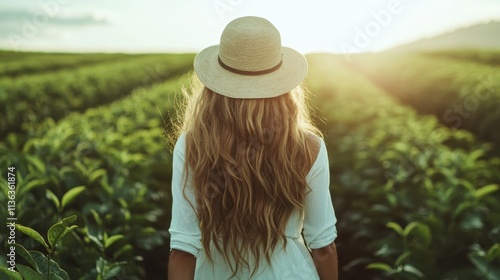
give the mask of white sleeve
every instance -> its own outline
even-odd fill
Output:
[[[330,182],[329,162],[326,147],[324,140],[320,138],[320,150],[314,163],[306,178],[311,190],[305,197],[304,226],[304,238],[307,244],[310,249],[316,249],[324,247],[332,243],[337,238],[336,219],[329,188]]]
[[[169,230],[170,236],[170,250],[175,249],[184,251],[189,253],[198,258],[202,246],[201,243],[201,233],[199,227],[198,219],[194,211],[189,202],[190,201],[195,208],[196,206],[193,192],[191,190],[190,180],[188,180],[186,187],[186,195],[189,201],[184,198],[182,192],[184,177],[185,145],[185,137],[183,133],[177,141],[174,148],[172,167],[173,165],[171,190],[172,196],[172,216]]]

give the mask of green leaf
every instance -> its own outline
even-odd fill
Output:
[[[403,271],[409,272],[410,273],[420,278],[423,278],[424,276],[424,274],[419,270],[413,266],[408,264],[403,266]]]
[[[57,274],[55,274],[55,273],[51,271],[49,279],[58,280],[65,280]]]
[[[64,209],[65,206],[76,198],[79,194],[83,192],[86,188],[85,186],[77,186],[67,191],[63,196],[61,202],[61,209]]]
[[[128,244],[126,244],[123,246],[113,254],[113,258],[116,259],[120,256],[126,254],[130,253],[134,250],[133,249],[132,245]]]
[[[46,256],[41,253],[42,252],[34,251],[30,251],[30,253],[35,261],[36,262],[38,271],[46,278],[47,278],[48,272],[48,267],[49,261]],[[51,260],[50,261],[50,272],[51,270],[50,276],[49,274],[51,280],[70,280],[70,279],[67,273],[59,267],[59,266],[55,261]]]
[[[434,187],[432,181],[429,177],[425,177],[424,181],[424,185],[425,189],[429,192],[433,192],[434,191]]]
[[[387,227],[392,229],[400,235],[402,236],[403,235],[403,231],[402,227],[398,224],[394,222],[390,222],[386,224],[386,228]]]
[[[76,215],[72,215],[72,216],[66,218],[50,227],[48,231],[47,236],[50,244],[54,249],[55,244],[63,237],[72,230],[77,227],[76,225],[68,226],[76,220]]]
[[[56,195],[50,190],[48,189],[46,189],[46,194],[52,201],[56,207],[57,210],[61,209],[60,208],[60,202]]]
[[[62,225],[68,226],[72,224],[76,221],[77,217],[77,215],[72,215],[62,219],[61,222],[64,224]]]
[[[121,270],[123,265],[127,263],[125,262],[121,263],[118,263],[108,264],[105,269],[104,275],[104,279],[113,279],[118,275]]]
[[[38,158],[33,156],[27,155],[26,156],[27,160],[39,170],[42,174],[45,173],[45,166],[43,162]]]
[[[19,272],[22,276],[24,280],[44,280],[44,277],[39,274],[39,273],[28,267],[20,264],[17,264],[16,267]]]
[[[27,235],[31,238],[43,245],[50,253],[50,250],[49,246],[40,234],[36,231],[28,227],[23,226],[19,224],[16,224],[16,229],[23,233]]]
[[[420,222],[412,222],[406,226],[403,232],[403,236],[407,238],[411,235],[415,237],[420,244],[424,247],[428,247],[430,245],[431,241],[431,233],[430,229],[427,225]]]
[[[111,237],[106,238],[104,243],[104,247],[107,248],[117,241],[124,238],[124,236],[120,234],[116,234],[118,235],[109,236]]]
[[[0,267],[0,275],[7,275],[12,280],[23,280],[22,276],[18,272],[9,270],[9,269],[4,267]]]
[[[495,280],[500,279],[500,269],[494,266],[491,266],[484,257],[476,254],[469,254],[469,259],[474,265],[479,272],[483,275],[482,279],[493,280]],[[483,277],[486,276],[487,278]]]
[[[458,206],[454,211],[453,214],[453,218],[457,218],[461,213],[470,208],[473,208],[477,206],[478,202],[472,201],[464,201],[466,202],[461,202]]]
[[[392,207],[396,207],[398,203],[397,197],[394,194],[390,193],[386,195],[386,197],[389,203]]]
[[[474,194],[474,193],[476,190],[473,184],[468,181],[463,179],[459,179],[459,183],[464,187],[467,189],[470,194]]]
[[[39,186],[43,186],[47,181],[44,179],[36,179],[32,180],[23,185],[22,186],[19,191],[19,196],[23,195],[33,189]]]
[[[94,171],[90,174],[89,182],[92,183],[98,179],[104,176],[107,172],[105,169],[98,169]]]
[[[405,251],[407,252],[402,253],[396,260],[394,263],[395,266],[400,266],[404,260],[408,258],[409,257],[411,253],[409,251]]]
[[[474,212],[470,211],[465,213],[463,218],[460,223],[460,226],[462,229],[467,231],[475,229],[479,230],[483,228],[484,226],[483,220],[481,214],[477,212]]]
[[[30,264],[33,268],[36,268],[36,264],[31,255],[21,244],[11,244],[15,247],[16,251],[16,255],[17,254]]]
[[[496,243],[489,249],[486,255],[487,260],[491,262],[495,260],[495,259],[499,259],[500,261],[500,244]]]
[[[367,269],[372,269],[381,270],[387,272],[393,272],[393,269],[388,264],[382,263],[372,263],[366,266]]]
[[[485,196],[489,194],[498,190],[499,189],[499,185],[495,184],[491,184],[482,187],[476,190],[474,194],[475,199],[480,199]]]
[[[100,241],[100,237],[98,236],[103,236],[99,234],[99,229],[93,225],[87,225],[86,230],[86,231],[88,238],[96,244],[99,250],[99,251],[103,252],[104,250],[104,246],[102,242]]]
[[[94,219],[98,225],[102,225],[102,221],[99,215],[94,209],[90,209],[91,214],[93,215]]]

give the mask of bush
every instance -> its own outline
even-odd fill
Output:
[[[338,247],[343,277],[350,279],[450,279],[451,275],[459,277],[454,279],[472,279],[469,275],[482,275],[487,267],[491,273],[500,267],[500,261],[492,256],[487,260],[482,253],[498,247],[500,227],[500,211],[498,191],[500,159],[485,156],[491,151],[491,146],[477,142],[473,135],[463,130],[452,130],[440,125],[433,116],[419,116],[410,109],[399,105],[364,77],[342,65],[342,59],[331,56],[308,56],[311,67],[308,84],[316,96],[314,100],[320,110],[319,116],[326,120],[323,125],[332,165],[332,196],[339,221],[338,228],[339,232]],[[375,269],[372,274],[365,268]]]
[[[0,79],[0,131],[3,135],[11,131],[20,132],[22,128],[29,130],[48,117],[57,120],[74,111],[82,111],[88,108],[111,102],[119,98],[127,96],[135,88],[144,87],[160,82],[189,70],[192,59],[192,55],[151,55],[151,56],[129,59],[108,64],[83,67],[70,71],[61,71],[36,75],[23,76],[15,79],[8,78]]]
[[[10,58],[14,58],[11,60],[6,59],[0,53],[0,76],[5,77],[16,77],[21,75],[25,75],[43,72],[80,67],[84,65],[115,61],[119,59],[125,59],[132,56],[131,55],[123,54],[70,54],[32,53],[22,53],[18,55],[14,52],[8,52]]]
[[[416,54],[404,54],[396,55],[387,54],[375,56],[360,56],[353,58],[353,64],[373,81],[399,100],[413,107],[418,111],[424,114],[433,114],[444,124],[450,127],[458,129],[466,129],[472,132],[480,139],[490,141],[496,145],[500,142],[500,132],[497,128],[500,121],[500,69],[492,65],[479,64],[474,62],[428,56]],[[499,149],[495,154],[500,155]]]
[[[500,266],[500,207],[499,203],[500,159],[491,154],[495,146],[477,140],[470,132],[444,127],[434,116],[420,116],[410,108],[400,105],[366,78],[344,65],[342,57],[320,55],[308,57],[310,64],[309,87],[317,95],[311,101],[318,106],[317,121],[325,133],[330,157],[332,180],[332,197],[337,214],[339,235],[337,243],[340,258],[341,278],[351,279],[495,279]],[[124,276],[128,279],[165,279],[168,256],[168,231],[171,215],[171,155],[165,141],[163,127],[173,113],[173,103],[179,92],[178,76],[171,75],[168,82],[119,94],[122,99],[110,98],[110,104],[77,112],[68,109],[59,115],[60,120],[49,115],[29,121],[24,132],[10,133],[0,142],[0,170],[15,166],[18,189],[16,195],[17,218],[20,223],[39,232],[50,232],[50,225],[63,223],[65,217],[78,216],[73,230],[58,242],[56,251],[51,246],[50,257],[72,279],[111,279]],[[49,252],[43,244],[20,233],[16,241],[30,251]],[[172,73],[190,68],[193,56],[180,56],[168,64]],[[89,106],[103,103],[98,94],[91,94]],[[39,274],[40,268],[28,262],[21,263]],[[0,191],[6,192],[7,181],[0,177]],[[126,81],[116,78],[116,87],[121,88]],[[0,207],[0,216],[7,216],[5,207]],[[48,98],[52,105],[60,97]],[[5,263],[4,256],[0,256],[0,267]],[[100,92],[107,93],[104,83]],[[7,236],[0,231],[0,240]]]
[[[72,113],[56,124],[50,120],[40,124],[33,137],[24,144],[20,153],[7,145],[15,142],[13,133],[1,147],[0,167],[5,168],[9,164],[17,167],[18,185],[22,186],[17,197],[19,221],[26,221],[27,225],[40,231],[46,231],[48,225],[57,221],[60,217],[75,214],[80,217],[75,234],[65,239],[54,258],[67,272],[71,279],[95,279],[100,272],[99,266],[114,268],[114,273],[121,273],[132,279],[164,279],[168,249],[168,229],[170,217],[170,200],[169,191],[171,155],[162,136],[162,116],[167,117],[171,112],[175,94],[179,91],[177,78],[149,89],[139,89],[126,98],[106,106],[87,110],[84,114]],[[64,205],[64,194],[72,191],[80,193],[78,199]],[[36,248],[37,244],[23,239],[21,244]]]

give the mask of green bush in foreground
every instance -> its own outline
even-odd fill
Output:
[[[68,275],[52,258],[56,251],[56,247],[59,241],[67,234],[77,227],[76,225],[70,225],[78,218],[74,215],[65,218],[51,226],[47,233],[47,239],[44,239],[41,234],[31,228],[16,224],[16,229],[20,232],[27,235],[33,240],[41,244],[46,250],[47,254],[37,251],[28,251],[20,244],[6,244],[7,250],[14,253],[18,256],[22,258],[25,264],[20,264],[18,260],[15,266],[17,271],[12,270],[0,267],[0,275],[8,276],[10,279],[19,280],[25,279],[36,280],[59,280],[70,280]]]
[[[318,117],[322,119],[330,157],[332,180],[332,196],[337,214],[339,235],[337,242],[340,260],[340,279],[495,279],[499,270],[500,212],[498,185],[500,181],[500,159],[491,156],[491,145],[480,142],[469,132],[443,127],[434,117],[417,115],[412,109],[399,105],[367,79],[343,65],[343,59],[332,56],[309,56],[310,68],[308,83],[316,97],[311,101],[319,107]],[[56,123],[52,117],[38,121],[27,130],[29,138],[22,134],[11,133],[0,142],[0,170],[16,165],[18,189],[16,195],[17,217],[20,224],[40,232],[50,231],[50,226],[74,215],[78,216],[73,230],[58,242],[50,257],[72,279],[165,279],[168,256],[168,230],[171,204],[170,189],[171,155],[163,137],[163,125],[173,113],[174,98],[179,92],[178,76],[150,88],[141,88],[108,105],[89,109],[82,113],[68,112]],[[15,240],[31,251],[48,252],[42,243],[20,232]],[[0,191],[5,192],[6,180],[0,177]],[[23,261],[21,265],[29,267],[38,274],[37,267]],[[6,216],[6,208],[0,208],[0,216]],[[192,61],[186,60],[184,67],[189,68]],[[5,241],[5,234],[0,231],[0,239]],[[4,256],[0,256],[1,266],[5,264]]]
[[[100,265],[114,268],[113,273],[125,275],[130,279],[164,279],[168,249],[168,229],[170,217],[169,190],[171,157],[163,135],[162,116],[167,117],[173,109],[174,95],[179,92],[178,79],[174,79],[148,89],[139,89],[126,98],[106,106],[87,110],[84,114],[72,113],[57,123],[50,121],[40,124],[38,131],[33,131],[34,136],[25,143],[21,151],[16,151],[8,146],[12,141],[13,134],[1,146],[0,167],[9,163],[17,167],[18,184],[24,186],[17,198],[19,212],[17,219],[40,231],[47,230],[48,225],[57,221],[58,217],[76,214],[80,219],[75,234],[69,235],[58,248],[58,253],[54,258],[72,279],[95,279],[101,272]],[[79,192],[77,199],[62,207],[65,194],[74,190],[76,186],[85,186],[72,192]],[[37,244],[23,239],[22,245],[36,248]]]

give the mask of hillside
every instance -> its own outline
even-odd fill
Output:
[[[488,23],[480,24],[458,29],[430,38],[424,39],[407,44],[396,47],[388,51],[395,52],[422,51],[458,49],[500,49],[500,22],[490,22]]]

